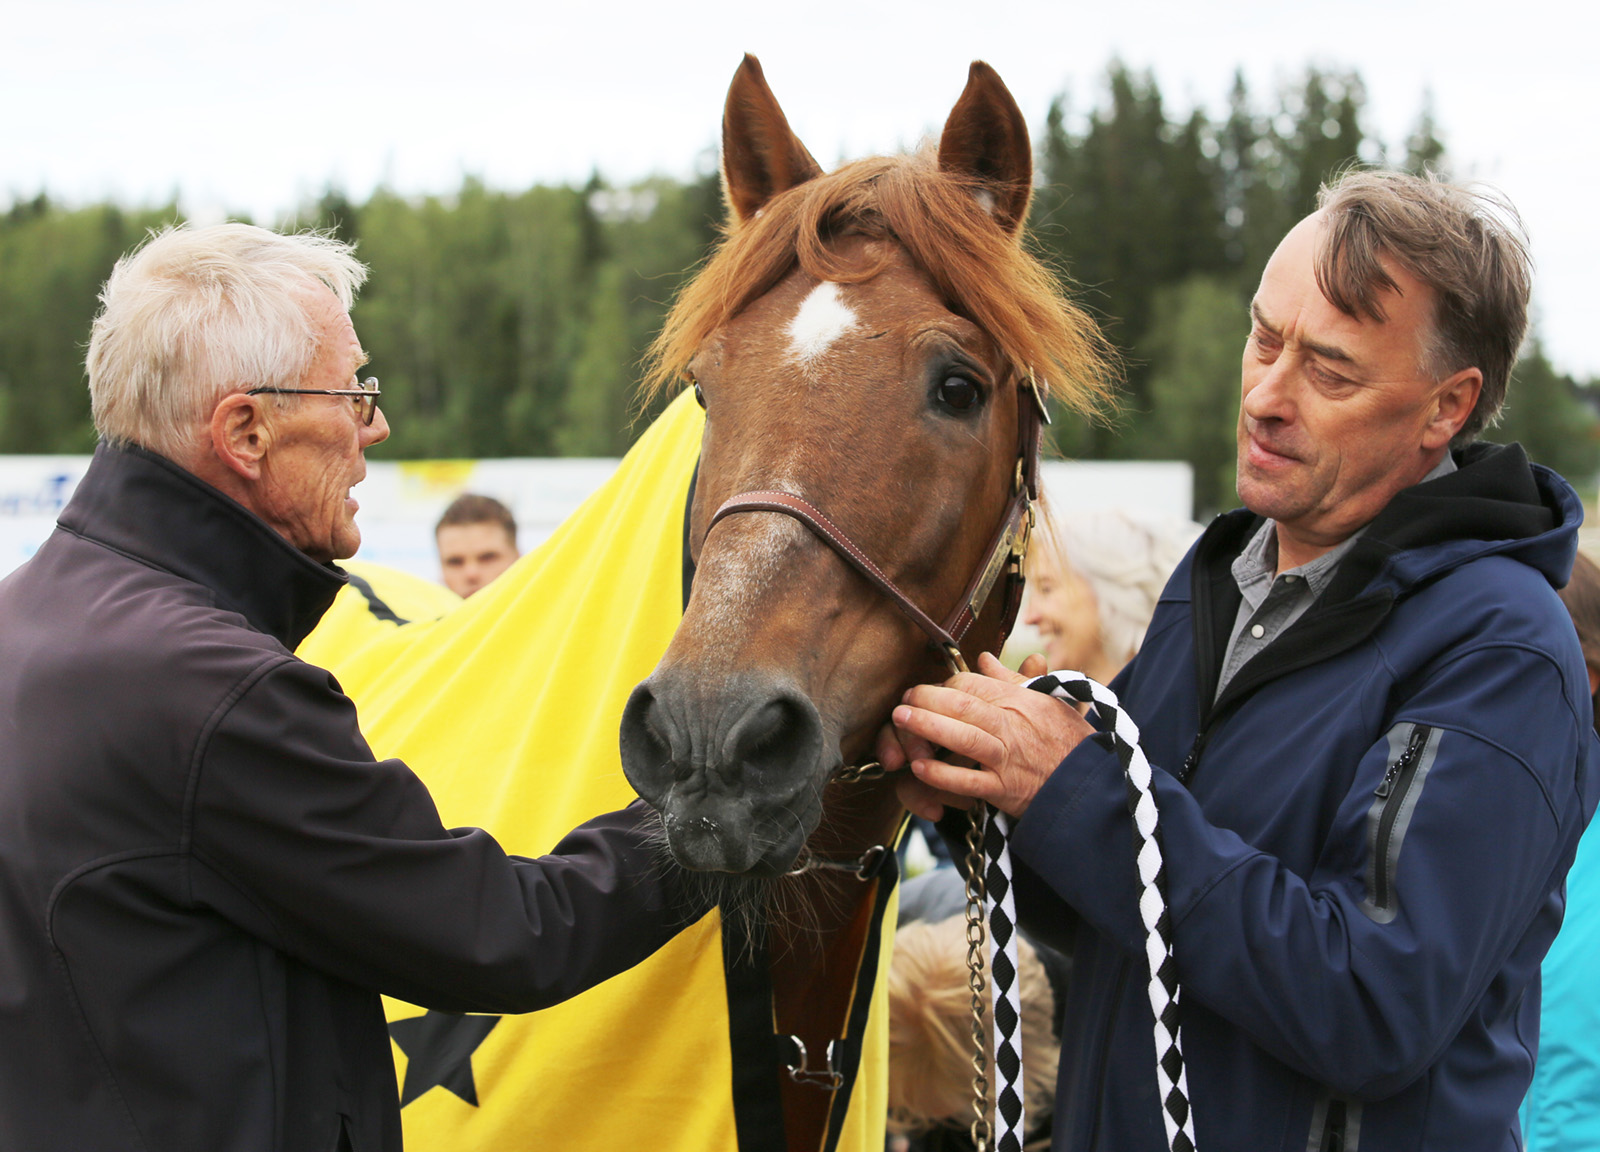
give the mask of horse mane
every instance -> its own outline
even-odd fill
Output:
[[[862,159],[775,195],[750,219],[725,223],[723,238],[702,271],[682,288],[646,358],[645,398],[654,397],[678,380],[702,343],[798,266],[817,279],[849,284],[872,279],[889,258],[849,265],[829,245],[834,239],[852,235],[897,242],[929,277],[950,309],[984,329],[1019,373],[1031,370],[1068,409],[1088,414],[1111,399],[1118,374],[1114,354],[1090,315],[1071,299],[1061,278],[1026,250],[1019,237],[1000,229],[983,205],[990,194],[981,182],[941,170],[932,149],[915,154]]]

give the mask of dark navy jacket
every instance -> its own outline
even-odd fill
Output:
[[[1183,1005],[1182,1024],[1197,1141],[1202,1152],[1506,1151],[1520,1147],[1516,1117],[1537,1048],[1539,964],[1561,921],[1564,876],[1595,802],[1597,761],[1586,672],[1570,620],[1553,590],[1569,577],[1582,506],[1568,484],[1512,447],[1474,445],[1459,456],[1460,471],[1399,493],[1348,554],[1321,599],[1211,701],[1239,597],[1229,566],[1261,520],[1243,510],[1217,518],[1173,577],[1136,659],[1114,683],[1154,767]],[[1165,1148],[1126,792],[1116,757],[1095,737],[1074,750],[1040,792],[1016,830],[1022,923],[1074,954],[1074,980],[1064,1014],[1055,1148],[1149,1152]]]
[[[244,508],[157,456],[102,447],[55,531],[34,558],[0,584],[0,1150],[12,1152],[399,1152],[400,1116],[391,1049],[378,992],[447,1012],[518,1012],[549,1005],[639,961],[681,929],[688,914],[649,844],[637,808],[591,820],[539,861],[510,858],[480,829],[445,829],[425,787],[402,762],[375,760],[334,677],[291,654],[344,583],[337,570],[310,561]]]

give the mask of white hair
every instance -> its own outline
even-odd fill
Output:
[[[1183,519],[1147,515],[1116,507],[1088,508],[1074,506],[1068,515],[1058,517],[1048,514],[1043,518],[1042,547],[1033,560],[1076,572],[1087,581],[1096,601],[1102,650],[1119,665],[1138,651],[1162,590],[1175,567],[1201,531],[1200,525]]]
[[[86,360],[94,422],[100,437],[114,444],[136,444],[185,464],[200,449],[204,427],[217,403],[226,395],[259,387],[293,387],[306,375],[317,352],[317,335],[307,311],[308,297],[320,284],[333,293],[347,311],[368,273],[349,245],[318,232],[284,235],[251,225],[229,223],[199,228],[178,225],[153,234],[141,247],[119,260],[102,291]]]

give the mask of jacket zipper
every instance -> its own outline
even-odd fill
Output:
[[[1187,786],[1213,733],[1225,717],[1224,712],[1213,710],[1209,716],[1204,718],[1200,727],[1184,760],[1177,770],[1176,776],[1178,781]],[[1232,711],[1230,704],[1228,715]]]
[[[1212,735],[1226,718],[1230,717],[1234,709],[1235,701],[1229,701],[1224,709],[1213,710],[1203,721],[1184,760],[1177,770],[1176,777],[1180,783],[1187,785],[1198,765],[1200,759]]]
[[[1186,784],[1197,766],[1199,758],[1205,744],[1208,730],[1203,729],[1196,737],[1186,757],[1177,772],[1177,778],[1180,783]]]
[[[1431,733],[1431,729],[1423,726],[1415,726],[1404,753],[1387,770],[1375,793],[1378,798],[1386,798],[1391,795],[1395,785],[1402,774],[1410,775],[1413,771],[1428,737]]]
[[[1380,817],[1374,844],[1373,903],[1378,909],[1387,909],[1390,903],[1392,878],[1390,874],[1389,846],[1394,826],[1421,761],[1424,748],[1433,731],[1430,727],[1416,725],[1403,753],[1389,766],[1375,792],[1376,798],[1385,801]]]

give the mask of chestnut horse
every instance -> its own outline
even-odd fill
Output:
[[[1097,328],[1021,244],[1033,178],[1026,124],[1009,91],[989,66],[975,62],[934,153],[863,160],[825,174],[790,128],[755,59],[747,55],[729,88],[723,128],[723,172],[730,217],[723,244],[678,299],[653,350],[652,386],[691,382],[707,416],[686,536],[695,574],[684,617],[656,671],[635,690],[622,717],[621,751],[628,782],[659,811],[671,855],[686,868],[720,876],[726,901],[807,907],[809,920],[777,915],[766,932],[777,1033],[805,1044],[807,1073],[832,1074],[822,1054],[841,1037],[873,908],[857,876],[821,866],[891,844],[903,814],[887,781],[840,782],[840,769],[870,756],[876,735],[907,686],[946,676],[944,658],[900,607],[789,511],[765,505],[796,502],[830,520],[917,608],[937,622],[953,618],[996,547],[997,527],[1027,480],[1031,411],[1044,385],[1071,410],[1087,411],[1109,388],[1110,364]],[[802,1074],[784,1079],[783,1108],[788,1148],[818,1148],[829,1124],[830,1099]],[[958,647],[966,657],[998,648],[1009,621],[1003,582],[978,602]],[[716,516],[724,502],[747,493],[763,508]]]

